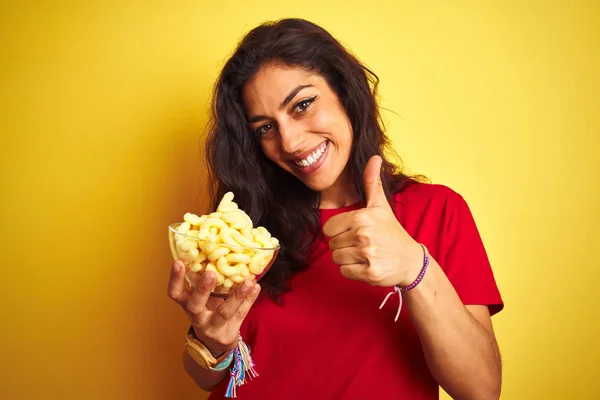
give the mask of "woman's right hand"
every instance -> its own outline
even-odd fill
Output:
[[[216,285],[216,274],[209,270],[201,277],[194,291],[189,291],[184,287],[185,275],[185,265],[179,260],[173,264],[168,287],[168,296],[182,306],[191,322],[196,338],[207,347],[214,357],[218,357],[224,353],[231,350],[237,346],[239,337],[239,331],[242,323],[260,293],[260,285],[250,280],[246,280],[233,291],[225,300],[210,296],[211,291]]]

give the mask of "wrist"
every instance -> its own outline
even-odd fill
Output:
[[[201,343],[211,354],[215,359],[219,359],[220,358],[226,353],[230,352],[231,350],[224,348],[221,349],[210,346],[210,347],[206,345],[206,341],[200,338],[203,336],[198,334],[192,324],[190,328],[188,333],[191,334],[192,338]]]
[[[381,309],[385,304],[392,294],[397,293],[399,296],[399,305],[397,313],[394,321],[396,322],[399,318],[402,307],[403,297],[403,293],[410,291],[414,289],[422,282],[429,265],[430,259],[429,255],[428,250],[424,245],[419,243],[423,255],[422,262],[422,266],[415,280],[408,284],[402,286],[398,284],[393,287],[394,290],[387,294],[385,298],[379,308]]]
[[[225,352],[219,356],[211,352],[196,336],[193,326],[190,326],[185,341],[185,350],[200,367],[206,369],[210,369],[214,371],[220,371],[226,369],[231,364],[233,357],[233,351]]]
[[[413,289],[418,286],[424,277],[426,271],[430,260],[430,256],[427,249],[424,245],[415,242],[416,247],[417,249],[415,254],[419,254],[412,259],[417,261],[410,262],[411,266],[411,271],[407,274],[408,278],[396,285],[402,292],[408,291]]]

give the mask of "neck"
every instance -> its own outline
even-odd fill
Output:
[[[348,171],[344,170],[333,185],[327,189],[321,192],[321,200],[319,208],[324,209],[330,209],[346,207],[356,203],[360,200],[360,198],[353,185]]]

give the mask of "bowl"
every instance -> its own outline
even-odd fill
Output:
[[[194,234],[182,233],[177,230],[182,223],[173,223],[168,228],[170,249],[174,260],[181,260],[186,266],[185,278],[191,289],[195,288],[206,270],[213,270],[217,275],[217,285],[210,295],[225,298],[240,284],[247,278],[257,282],[266,274],[273,264],[280,249],[280,245],[271,248],[263,247],[239,246],[208,239],[201,239]]]

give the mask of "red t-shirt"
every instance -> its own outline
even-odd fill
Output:
[[[397,296],[391,297],[382,310],[377,309],[391,288],[377,287],[343,278],[334,262],[326,240],[320,239],[308,269],[294,276],[291,281],[291,292],[281,295],[281,306],[265,296],[260,296],[242,325],[241,332],[245,342],[250,346],[258,377],[237,388],[237,397],[242,400],[297,399],[301,400],[340,399],[348,400],[359,399],[438,399],[438,385],[429,372],[418,337],[405,307],[398,322],[394,322],[398,304]],[[446,273],[464,304],[488,305],[492,314],[502,310],[503,304],[484,247],[468,206],[461,196],[445,186],[418,183],[395,195],[394,211],[401,224],[416,241],[424,244]],[[356,204],[345,208],[321,210],[321,224],[334,215],[360,208],[363,204]],[[211,394],[210,399],[223,399],[228,380],[228,376]]]

